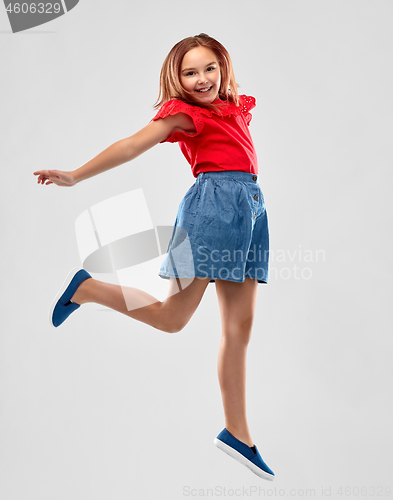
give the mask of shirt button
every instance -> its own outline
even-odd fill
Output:
[[[255,182],[257,179],[257,178],[254,174],[253,179]]]
[[[258,198],[257,194],[256,196],[255,194],[254,199],[257,200]]]

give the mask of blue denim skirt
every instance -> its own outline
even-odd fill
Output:
[[[259,185],[259,175],[241,171],[212,171],[200,173],[181,201],[165,257],[159,272],[161,278],[167,279],[171,277],[182,278],[210,278],[210,283],[218,279],[236,282],[244,282],[247,277],[266,284],[268,280],[269,248],[269,233],[267,213],[263,194]]]

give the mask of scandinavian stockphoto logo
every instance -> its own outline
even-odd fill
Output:
[[[133,310],[155,303],[155,297],[164,299],[167,295],[168,280],[158,276],[158,271],[171,243],[167,266],[172,274],[190,277],[188,278],[179,278],[171,290],[171,296],[190,285],[195,277],[193,256],[187,231],[181,227],[153,225],[142,188],[112,197],[92,206],[77,217],[75,227],[78,249],[83,268],[92,273],[107,273],[115,276],[122,289],[123,296],[128,310]],[[132,294],[135,287],[146,292],[146,296]]]
[[[27,0],[27,1],[4,0],[4,3],[11,27],[13,33],[23,31],[49,22],[65,14],[75,7],[79,2],[79,0],[59,0],[55,1],[51,0],[43,2]]]

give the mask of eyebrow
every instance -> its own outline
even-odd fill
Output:
[[[190,70],[195,69],[197,68],[195,68],[186,68],[182,70],[183,71],[181,72]],[[206,65],[206,67],[212,65],[212,64],[216,64],[216,61],[214,61]]]

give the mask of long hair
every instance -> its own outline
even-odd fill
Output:
[[[172,99],[179,99],[186,103],[199,106],[220,113],[220,103],[215,104],[201,103],[196,100],[192,94],[184,89],[180,81],[181,65],[184,55],[193,48],[201,46],[208,48],[214,53],[218,61],[221,77],[221,81],[218,95],[220,100],[234,102],[237,107],[239,103],[237,88],[239,86],[236,82],[231,60],[228,52],[223,45],[213,38],[203,32],[198,35],[188,37],[180,41],[171,49],[166,58],[161,69],[160,76],[159,96],[153,108],[156,109],[166,102]]]

